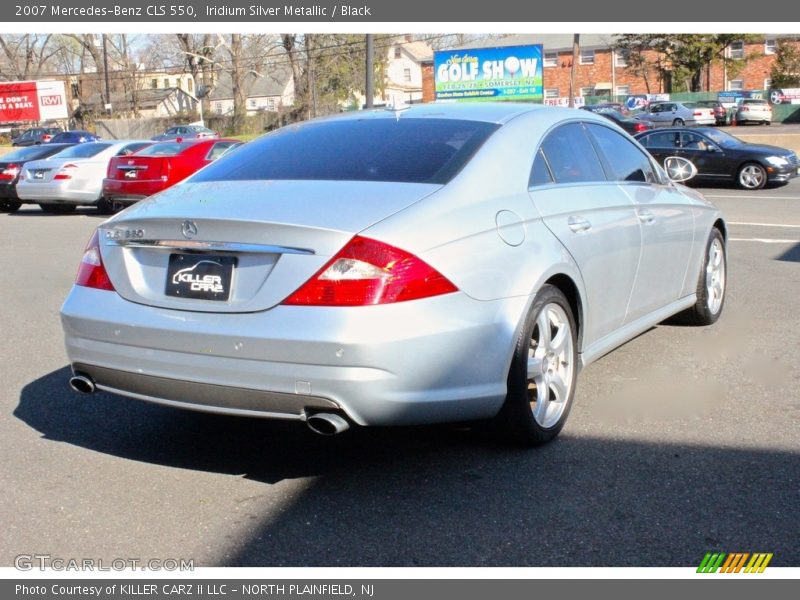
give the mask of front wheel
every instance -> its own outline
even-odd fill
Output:
[[[22,203],[8,200],[0,201],[0,213],[15,213],[21,206]]]
[[[745,189],[752,190],[757,190],[761,189],[766,185],[767,179],[767,173],[763,166],[757,163],[747,163],[740,168],[737,177],[739,186]]]
[[[673,126],[680,127],[684,126],[685,125],[685,121],[683,119],[677,118],[672,122]]]
[[[684,324],[705,326],[715,323],[721,315],[725,300],[727,271],[726,248],[724,239],[720,231],[715,228],[711,232],[708,240],[703,264],[698,281],[696,291],[697,301],[694,306],[678,315],[678,320]]]
[[[577,343],[575,319],[567,299],[559,289],[551,285],[544,285],[536,296],[516,345],[508,376],[506,401],[495,419],[497,433],[506,440],[529,446],[537,446],[548,442],[557,436],[567,419],[573,399],[577,374]]]

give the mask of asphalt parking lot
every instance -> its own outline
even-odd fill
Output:
[[[331,439],[315,436],[302,426],[197,414],[102,394],[82,398],[69,390],[58,309],[73,280],[82,249],[100,218],[88,209],[69,216],[46,215],[31,207],[0,218],[0,457],[1,521],[0,566],[12,566],[16,555],[37,553],[66,558],[192,558],[200,566],[696,566],[707,551],[774,552],[773,566],[800,565],[800,317],[800,179],[786,186],[757,192],[704,188],[703,192],[721,208],[730,224],[728,299],[719,324],[705,329],[662,324],[585,369],[579,379],[576,405],[558,441],[536,451],[502,447],[466,431],[449,428],[358,430]]]

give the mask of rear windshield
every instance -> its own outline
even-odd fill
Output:
[[[195,182],[237,180],[349,180],[444,184],[456,175],[483,143],[499,126],[491,123],[448,119],[420,119],[399,117],[356,120],[331,120],[286,127],[248,143],[199,172],[191,180]]]
[[[141,150],[136,153],[137,156],[172,156],[180,153],[187,148],[192,145],[192,143],[180,142],[159,142]]]
[[[41,145],[39,146],[24,147],[0,156],[0,161],[5,162],[22,161],[33,160],[47,155],[53,153],[53,149],[45,145]]]
[[[112,143],[94,142],[88,142],[67,148],[58,154],[58,158],[87,158],[92,157],[107,149]]]

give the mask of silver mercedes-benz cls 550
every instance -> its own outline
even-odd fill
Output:
[[[692,165],[681,159],[667,160],[668,174],[630,137],[604,117],[581,111],[507,102],[418,106],[355,113],[288,126],[250,142],[176,186],[134,206],[100,225],[86,248],[75,283],[61,310],[74,389],[88,393],[97,389],[172,406],[220,413],[305,421],[315,432],[335,434],[354,424],[366,426],[487,421],[509,440],[538,445],[555,437],[567,420],[580,368],[671,315],[705,326],[716,321],[723,308],[726,278],[726,228],[720,213],[698,193],[676,182],[692,175]]]

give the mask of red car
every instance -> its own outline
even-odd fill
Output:
[[[239,140],[208,138],[159,142],[130,155],[111,158],[108,168],[107,175],[103,182],[103,196],[110,206],[117,209],[159,192],[181,181],[237,146],[242,145]]]

